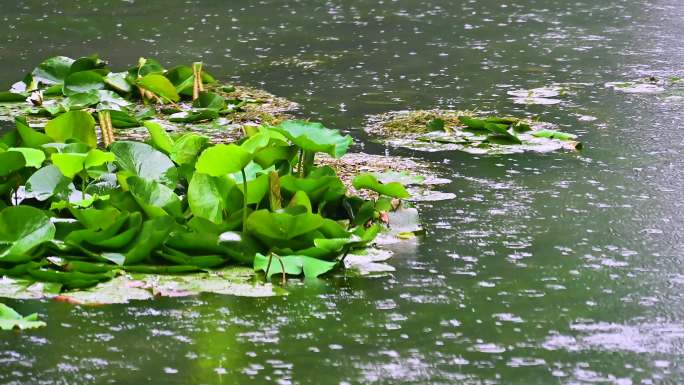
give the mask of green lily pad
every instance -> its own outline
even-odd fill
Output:
[[[32,329],[46,326],[46,322],[38,321],[38,314],[36,313],[24,317],[8,306],[0,303],[0,330],[6,330],[19,329],[23,330],[28,329]]]
[[[295,144],[306,151],[313,152],[321,152],[326,153],[333,157],[338,158],[345,154],[353,141],[349,135],[343,136],[336,130],[328,129],[320,123],[316,123],[299,120],[288,120],[275,127],[272,128],[284,135]]]
[[[32,259],[31,252],[40,245],[53,239],[55,232],[55,228],[43,211],[29,206],[11,206],[0,211],[0,261],[5,262],[24,262]]]
[[[70,139],[75,139],[93,148],[97,147],[97,138],[95,132],[95,122],[92,116],[88,112],[78,111],[70,111],[63,114],[48,122],[45,127],[45,133],[56,141],[63,143]]]
[[[276,274],[282,274],[284,266],[285,273],[289,275],[293,275],[297,276],[303,274],[307,278],[315,278],[331,270],[337,266],[337,262],[329,262],[306,256],[290,255],[270,258],[261,254],[256,254],[254,261],[254,271],[262,271],[267,275],[267,279]],[[271,262],[269,266],[269,258]]]
[[[397,111],[370,118],[366,131],[375,136],[378,140],[391,146],[408,148],[425,152],[448,151],[460,151],[478,155],[508,154],[530,152],[548,152],[562,150],[576,151],[582,148],[581,142],[559,138],[570,138],[572,134],[559,132],[549,123],[525,121],[520,119],[489,117],[475,118],[470,113],[454,111],[432,110],[428,111]],[[426,119],[442,116],[448,123],[442,131],[425,132]],[[556,136],[545,135],[544,133],[550,130],[557,132]],[[397,124],[401,124],[402,130],[393,129]]]

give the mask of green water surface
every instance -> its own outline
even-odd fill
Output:
[[[117,68],[148,55],[168,64],[202,59],[217,77],[265,89],[303,104],[300,114],[352,133],[358,151],[415,157],[432,162],[440,176],[453,180],[441,190],[457,194],[454,200],[418,204],[428,234],[394,247],[393,275],[373,278],[330,278],[315,282],[289,281],[290,296],[262,299],[210,295],[87,308],[49,301],[4,301],[22,313],[41,312],[49,327],[37,331],[0,333],[0,384],[678,384],[684,382],[684,192],[684,100],[675,96],[619,93],[604,87],[605,82],[684,74],[684,3],[680,0],[489,0],[451,1],[429,0],[95,1],[0,1],[0,85],[5,88],[45,57],[59,54],[76,57],[98,52]],[[491,111],[501,114],[536,115],[580,136],[586,147],[579,153],[524,154],[486,157],[459,153],[428,153],[388,148],[370,141],[361,129],[367,115],[400,109],[434,107]],[[559,105],[515,105],[505,92],[555,83],[580,83]]]

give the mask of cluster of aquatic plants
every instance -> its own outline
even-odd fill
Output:
[[[381,183],[371,174],[358,174],[353,180],[354,189],[374,191],[375,200],[351,195],[333,168],[314,164],[316,154],[325,153],[336,158],[345,154],[353,139],[318,123],[296,120],[246,129],[239,142],[213,145],[207,137],[193,132],[171,137],[158,120],[142,118],[139,114],[147,103],[156,114],[158,109],[176,108],[184,97],[192,101],[188,113],[214,117],[229,112],[233,107],[219,94],[203,91],[205,82],[215,82],[196,65],[165,70],[153,60],[142,60],[128,72],[110,73],[96,56],[74,60],[61,57],[46,60],[10,91],[0,95],[6,101],[28,97],[33,112],[45,115],[49,119],[43,124],[31,126],[23,116],[15,118],[15,126],[0,135],[0,275],[50,283],[52,292],[93,286],[123,273],[176,274],[203,271],[229,265],[249,265],[268,276],[289,274],[316,277],[338,267],[351,250],[366,247],[384,227],[385,213],[397,210],[408,193],[400,183]],[[148,142],[116,140],[111,127],[129,119],[139,119],[149,132]],[[98,147],[97,125],[104,146]]]
[[[427,151],[457,150],[477,154],[510,153],[529,151],[545,152],[563,149],[577,150],[582,147],[575,134],[554,130],[551,124],[513,117],[480,116],[472,112],[435,110],[422,111],[402,111],[392,112],[372,118],[367,128],[368,132],[382,138],[387,144]]]

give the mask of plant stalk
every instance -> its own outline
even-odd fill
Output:
[[[243,180],[243,217],[242,230],[244,234],[246,231],[247,209],[247,200],[248,194],[247,196],[248,191],[247,184],[245,169],[243,168],[241,171],[242,176]]]
[[[202,62],[195,62],[192,67],[194,80],[193,83],[193,100],[196,100],[199,96],[200,92],[204,90],[201,76],[202,72]]]

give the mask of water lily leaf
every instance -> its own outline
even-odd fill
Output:
[[[36,313],[24,317],[11,308],[5,305],[0,303],[0,330],[6,330],[19,329],[23,330],[28,329],[32,329],[46,326],[46,322],[38,321],[38,314]]]
[[[126,179],[131,193],[137,202],[143,209],[148,216],[152,218],[168,215],[179,217],[183,217],[181,201],[178,196],[168,187],[162,184],[136,176],[133,176]]]
[[[543,129],[543,130],[536,131],[531,134],[536,137],[553,139],[568,140],[574,140],[578,137],[576,135],[554,130]]]
[[[17,132],[18,132],[24,145],[28,147],[34,148],[38,148],[45,144],[55,141],[50,137],[43,133],[36,131],[29,126],[24,117],[16,117],[15,120]]]
[[[279,241],[288,240],[315,230],[322,226],[324,221],[320,215],[309,213],[305,209],[300,213],[296,213],[292,214],[286,211],[280,212],[271,212],[267,210],[259,210],[252,213],[247,219],[246,228],[248,232],[269,243],[274,240]]]
[[[212,109],[218,111],[225,109],[227,106],[225,99],[221,96],[211,92],[200,92],[199,97],[195,100],[193,102],[192,106],[196,108],[201,108]]]
[[[380,183],[374,175],[367,173],[362,173],[354,178],[352,183],[355,189],[368,189],[376,192],[382,195],[398,198],[407,198],[410,196],[402,184],[395,182],[384,184]]]
[[[316,123],[299,120],[287,120],[272,129],[284,135],[295,144],[306,151],[313,152],[321,152],[326,153],[336,158],[338,158],[345,154],[353,141],[349,135],[343,136],[336,130],[329,129],[325,127],[320,123]]]
[[[25,101],[28,96],[28,94],[20,93],[15,93],[7,91],[2,91],[4,92],[0,92],[0,103],[13,102],[21,102]]]
[[[421,185],[426,184],[426,177],[416,174],[410,173],[407,171],[395,171],[389,170],[382,172],[376,172],[372,173],[378,180],[380,182],[385,184],[395,182],[397,182],[403,185]],[[449,181],[447,178],[443,183],[448,183]]]
[[[84,169],[84,163],[86,159],[87,154],[73,153],[56,153],[51,155],[51,159],[52,163],[59,169],[62,174],[68,178],[72,179],[80,172]]]
[[[141,122],[135,117],[124,111],[118,110],[113,110],[109,110],[112,126],[115,128],[124,129],[137,127],[141,126]]]
[[[11,206],[0,211],[0,261],[16,263],[29,261],[33,258],[30,253],[38,246],[53,239],[56,229],[44,212],[38,209],[28,206]]]
[[[100,102],[100,97],[95,93],[88,92],[86,93],[76,93],[69,96],[63,100],[60,104],[64,111],[84,109]],[[53,110],[50,114],[54,115]]]
[[[106,152],[98,149],[94,149],[89,151],[85,159],[84,164],[84,168],[88,169],[90,168],[97,167],[101,166],[105,164],[114,162],[116,158],[114,154],[110,152]]]
[[[254,264],[254,271],[262,271],[266,274],[268,278],[276,274],[282,274],[283,270],[279,261],[281,261],[285,269],[285,274],[298,276],[303,273],[306,278],[315,278],[333,269],[338,263],[325,261],[305,256],[292,255],[282,256],[279,259],[275,257],[271,258],[271,262],[269,267],[269,257],[263,255],[259,253],[255,255]]]
[[[206,147],[209,142],[209,138],[193,133],[186,133],[175,141],[170,151],[170,156],[173,161],[179,165],[188,164],[193,164],[196,160],[202,150]]]
[[[120,73],[109,73],[104,77],[104,81],[106,85],[110,87],[119,92],[126,93],[130,93],[132,90],[132,86],[127,80],[127,73],[122,72]]]
[[[72,73],[64,80],[63,93],[68,96],[81,93],[87,93],[91,91],[100,90],[105,88],[105,85],[103,77],[99,72],[92,70],[83,71]]]
[[[330,202],[337,201],[346,194],[347,189],[343,182],[341,181],[332,168],[326,166],[315,169],[310,175],[304,178],[299,178],[292,175],[286,175],[280,178],[281,188],[293,195],[298,191],[304,191],[314,204],[318,204],[322,202]]]
[[[197,161],[195,167],[197,171],[212,176],[220,176],[238,172],[245,168],[252,159],[252,155],[241,147],[234,144],[218,144],[203,151]]]
[[[25,158],[21,153],[17,152],[0,152],[0,177],[4,177],[22,169],[26,166],[26,162]]]
[[[38,82],[49,85],[63,83],[69,74],[72,63],[73,64],[74,60],[70,58],[62,56],[58,56],[47,59],[36,67],[32,72],[33,79]]]
[[[69,111],[48,122],[45,127],[45,133],[56,141],[64,143],[69,139],[75,139],[93,148],[97,146],[97,139],[95,131],[95,122],[93,118],[89,113],[82,111]]]
[[[152,145],[157,149],[163,152],[168,155],[170,154],[173,148],[174,142],[173,140],[166,131],[161,125],[155,122],[150,121],[146,121],[142,123],[146,128],[150,135]]]
[[[268,192],[269,186],[269,179],[266,170],[261,170],[262,172],[251,175],[247,175],[247,196],[245,197],[247,204],[256,204],[262,201]],[[238,182],[237,187],[244,195],[244,187],[242,183],[242,175],[238,174],[238,175],[233,174],[234,179]]]
[[[192,123],[216,119],[219,115],[217,110],[204,108],[195,108],[188,111],[177,112],[169,116],[169,121],[173,122],[184,123]]]
[[[292,198],[288,204],[288,208],[289,207],[301,206],[307,209],[305,210],[310,213],[312,212],[312,205],[310,199],[304,191],[297,191]]]
[[[386,275],[397,270],[392,266],[385,263],[381,263],[391,258],[393,254],[391,251],[377,248],[367,248],[369,249],[357,250],[349,253],[344,260],[345,268],[362,276],[381,276]]]
[[[184,95],[192,96],[194,76],[192,68],[189,66],[182,65],[171,68],[167,71],[165,75],[172,83],[175,86],[178,93]],[[202,75],[201,75],[203,83],[208,84],[216,82],[215,78],[205,71],[202,71]]]
[[[71,214],[84,226],[89,229],[100,229],[108,227],[113,224],[120,214],[118,209],[111,207],[107,207],[103,209],[88,208],[82,209],[70,209]]]
[[[31,195],[31,196],[40,201],[44,201],[56,195],[63,196],[68,196],[71,180],[62,174],[56,166],[52,165],[48,165],[35,172],[26,182],[26,189]]]
[[[262,131],[246,139],[240,146],[242,148],[251,154],[253,154],[259,150],[265,147],[269,144],[270,140],[270,134],[266,131]]]
[[[177,171],[174,164],[167,156],[144,143],[128,141],[117,141],[110,145],[110,150],[116,157],[116,164],[120,171],[125,172],[128,176],[135,175],[147,179],[157,181],[169,185],[175,186],[175,181],[177,178]]]
[[[131,103],[114,92],[109,90],[99,90],[90,92],[98,96],[101,103],[111,106],[125,107],[130,105]]]
[[[93,54],[93,55],[81,57],[75,60],[70,67],[70,73],[74,73],[84,71],[92,70],[96,69],[100,69],[104,67],[106,63],[102,60],[101,60],[97,54]]]
[[[172,83],[164,76],[156,73],[153,73],[146,75],[142,78],[137,80],[137,85],[152,92],[165,101],[178,102],[180,97]]]
[[[427,129],[430,131],[443,131],[445,128],[445,123],[444,119],[438,118],[434,118],[427,123]]]
[[[195,216],[209,220],[214,223],[219,224],[223,222],[224,214],[237,208],[230,201],[230,192],[235,186],[235,182],[231,179],[224,175],[215,177],[196,171],[191,180],[188,189],[188,203],[191,210]]]
[[[125,253],[125,265],[134,265],[142,263],[150,257],[153,251],[161,247],[168,236],[172,228],[175,224],[175,220],[170,216],[163,216],[143,222],[143,226],[138,236],[132,244],[135,245]]]

